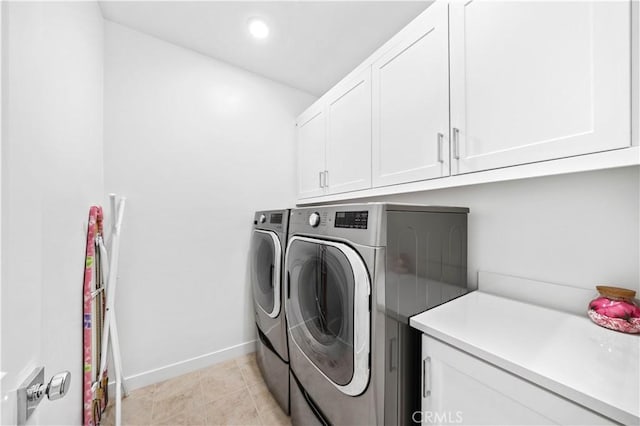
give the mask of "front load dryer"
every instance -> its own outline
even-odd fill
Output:
[[[285,248],[287,239],[287,232],[290,210],[260,211],[255,213],[250,249],[250,276],[258,338],[256,359],[267,386],[285,413],[289,414],[289,362],[286,323],[283,299],[283,272]]]
[[[331,424],[336,425],[400,425],[413,424],[412,414],[420,408],[420,332],[409,327],[409,317],[464,294],[468,291],[466,262],[467,248],[467,208],[368,203],[294,209],[291,213],[285,267],[287,278],[286,308],[289,339],[291,385],[290,402],[293,425]]]

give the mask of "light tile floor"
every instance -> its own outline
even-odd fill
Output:
[[[266,387],[255,359],[255,354],[250,354],[131,392],[122,402],[122,425],[269,425],[278,426],[291,425],[290,419],[281,409]],[[107,426],[115,425],[115,410],[111,402],[100,424]]]

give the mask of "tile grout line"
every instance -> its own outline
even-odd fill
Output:
[[[250,387],[246,382],[247,387],[247,391],[251,400],[252,400],[254,408],[255,409],[259,420],[262,426],[266,425],[261,415],[261,411],[258,406],[256,399],[252,394]],[[244,380],[244,375],[243,378]]]
[[[241,358],[240,357],[236,358],[236,364],[237,364],[244,382],[245,384],[246,390],[249,395],[249,397],[251,400],[261,425],[265,426],[264,425],[263,419],[260,415],[260,411],[257,405],[257,403],[251,392],[250,385],[248,380],[245,376],[245,374],[243,370],[238,361]]]
[[[153,420],[153,416],[154,408],[156,404],[156,397],[157,399],[156,390],[157,386],[156,384],[152,385],[154,386],[152,394],[153,395],[152,398],[151,409],[149,415],[149,419],[150,425],[153,425],[154,421]]]
[[[199,369],[192,372],[192,373],[196,373],[197,382],[195,388],[196,386],[196,396],[195,400],[191,405],[187,404],[184,411],[184,422],[189,424],[189,419],[195,411],[197,414],[200,410],[202,414],[201,418],[204,423],[201,424],[207,425],[206,406],[207,404],[204,393],[204,387],[202,381],[202,373],[203,369]]]
[[[202,425],[209,425],[209,420],[207,414],[207,407],[210,402],[208,402],[205,393],[205,387],[203,381],[203,372],[207,368],[202,368],[197,370],[196,369],[198,384],[197,383],[198,391],[198,395],[200,403],[195,408],[201,410],[201,417],[203,421]],[[185,418],[185,422],[187,422],[188,416]],[[189,410],[187,410],[187,415]]]
[[[265,422],[261,413],[262,411],[258,405],[256,398],[253,395],[251,391],[251,387],[259,384],[257,383],[249,383],[249,381],[246,377],[244,372],[238,361],[242,357],[238,357],[236,360],[240,369],[241,374],[245,383],[247,387],[247,391],[252,401],[260,422],[262,426],[268,426],[266,422]],[[261,380],[263,378],[260,376]],[[266,407],[265,409],[264,411],[266,411]],[[257,359],[256,362],[257,364]]]
[[[198,375],[198,380],[200,391],[200,395],[202,406],[201,405],[203,424],[208,426],[209,422],[207,414],[207,410],[206,408],[208,404],[205,397],[205,393],[202,376],[202,373],[201,373],[203,369],[200,369]]]

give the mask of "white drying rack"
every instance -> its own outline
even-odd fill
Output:
[[[115,426],[121,426],[122,396],[129,395],[124,384],[115,311],[115,296],[118,273],[119,243],[121,226],[123,217],[126,198],[122,197],[116,203],[116,194],[109,194],[110,206],[110,211],[112,219],[112,224],[110,238],[110,257],[107,256],[107,250],[104,241],[100,240],[98,243],[102,258],[109,264],[109,268],[102,268],[104,282],[106,282],[106,302],[104,326],[102,335],[101,356],[100,368],[98,377],[102,377],[107,368],[107,352],[111,352],[115,374]]]

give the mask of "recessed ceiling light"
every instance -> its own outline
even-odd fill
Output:
[[[255,18],[251,18],[248,23],[249,31],[252,36],[258,39],[263,39],[267,37],[269,33],[269,29],[267,25],[263,20]]]

